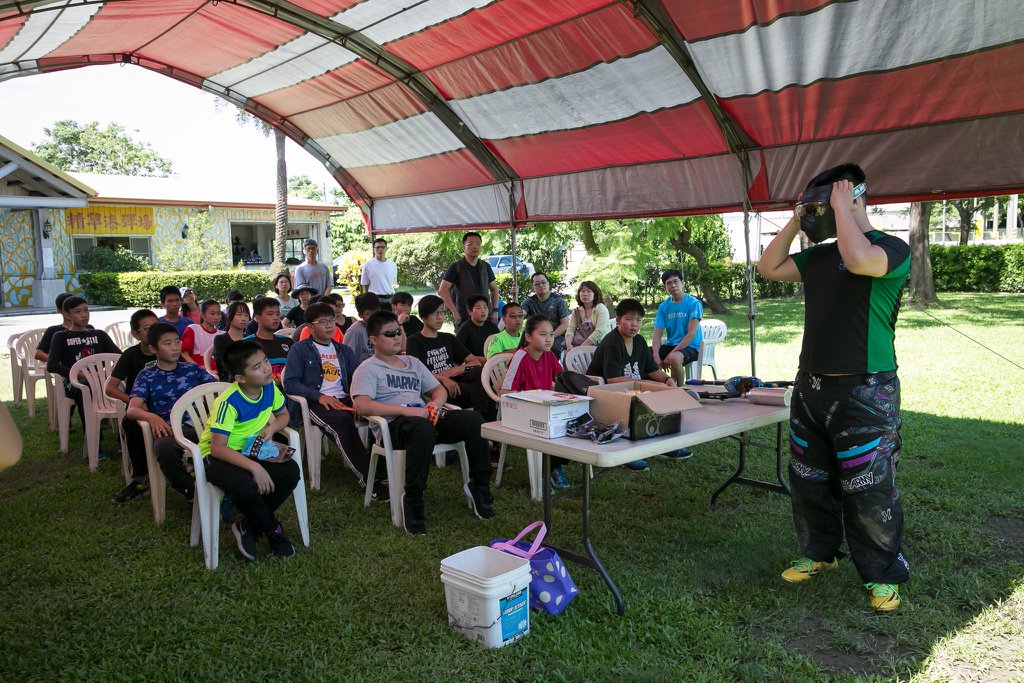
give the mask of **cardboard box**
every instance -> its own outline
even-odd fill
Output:
[[[682,388],[672,388],[658,382],[644,381],[630,381],[595,386],[588,388],[588,395],[595,399],[590,407],[590,413],[597,420],[604,422],[621,422],[626,429],[626,438],[637,440],[680,432],[684,413],[689,410],[700,408],[700,402],[692,397]],[[632,391],[649,392],[636,395],[628,395]]]
[[[508,393],[501,397],[501,420],[503,425],[514,429],[550,439],[566,436],[566,423],[588,412],[588,407],[592,401],[591,397],[541,390]]]

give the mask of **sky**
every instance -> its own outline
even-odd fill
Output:
[[[218,112],[214,104],[220,99],[196,88],[133,65],[103,65],[10,79],[0,84],[0,134],[27,149],[44,139],[43,129],[62,119],[72,119],[82,124],[97,120],[104,127],[111,122],[123,125],[133,138],[149,143],[162,156],[173,161],[173,174],[227,187],[264,186],[271,202],[275,192],[276,163],[273,137],[264,137],[254,125],[240,126],[236,120],[237,107],[225,101]],[[337,183],[320,163],[295,143],[288,139],[286,153],[289,175],[309,175],[318,186],[336,187]]]

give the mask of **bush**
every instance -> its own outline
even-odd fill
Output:
[[[439,240],[436,233],[417,235],[400,235],[388,237],[389,246],[388,255],[397,264],[399,284],[404,287],[437,289],[442,275],[449,265],[462,257],[461,244],[448,240]]]
[[[935,287],[937,291],[991,292],[1000,291],[1001,281],[1004,267],[1005,253],[1008,247],[988,245],[945,246],[931,245],[930,249]]]
[[[1013,245],[1005,248],[1004,255],[1004,265],[1000,280],[999,290],[1005,292],[1024,292],[1024,245]]]
[[[360,282],[363,264],[367,262],[372,256],[371,252],[364,250],[350,250],[344,254],[341,261],[335,269],[335,279],[339,285],[343,285],[354,295],[361,291]]]
[[[192,287],[198,301],[208,298],[223,301],[228,290],[237,289],[250,301],[257,295],[265,293],[267,286],[267,274],[262,271],[224,270],[220,271],[139,272],[121,273],[102,272],[78,274],[78,280],[87,299],[94,304],[135,307],[150,307],[159,305],[159,290],[168,285]]]
[[[151,266],[147,259],[136,255],[121,245],[114,250],[104,247],[93,247],[87,250],[81,257],[81,267],[83,271],[100,272],[137,272],[150,270]]]

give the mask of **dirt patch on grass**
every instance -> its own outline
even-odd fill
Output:
[[[781,639],[784,649],[809,657],[824,671],[834,673],[851,673],[855,675],[877,675],[881,672],[890,672],[893,658],[900,660],[912,660],[914,655],[911,651],[894,648],[891,641],[875,633],[859,629],[845,629],[843,633],[843,644],[839,643],[830,625],[826,624],[820,615],[816,614],[801,622],[800,634],[789,637],[786,633],[757,626],[752,631],[760,639],[772,640]],[[896,680],[908,680],[908,676],[901,674]],[[848,645],[849,641],[853,641],[854,645]],[[911,668],[909,661],[907,667]]]
[[[1000,542],[1004,549],[1003,556],[1006,560],[1024,561],[1024,520],[1002,516],[991,516],[985,520],[985,529]]]

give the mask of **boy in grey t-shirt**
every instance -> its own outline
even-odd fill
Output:
[[[372,313],[380,309],[379,299],[375,294],[365,293],[355,297],[356,308],[360,319],[351,325],[346,332],[342,343],[352,349],[355,354],[357,363],[361,364],[374,355],[374,350],[367,333],[366,323]]]
[[[374,346],[374,356],[359,366],[353,375],[351,391],[355,408],[361,415],[386,417],[393,446],[406,451],[405,486],[402,496],[403,526],[412,535],[426,534],[424,498],[434,444],[464,442],[468,457],[471,481],[463,487],[477,517],[487,520],[495,515],[489,487],[490,459],[486,441],[481,436],[482,415],[472,410],[450,410],[434,423],[429,416],[446,403],[447,394],[444,388],[417,358],[399,355],[402,344],[402,331],[393,312],[378,311],[369,316],[366,324],[369,340]]]

